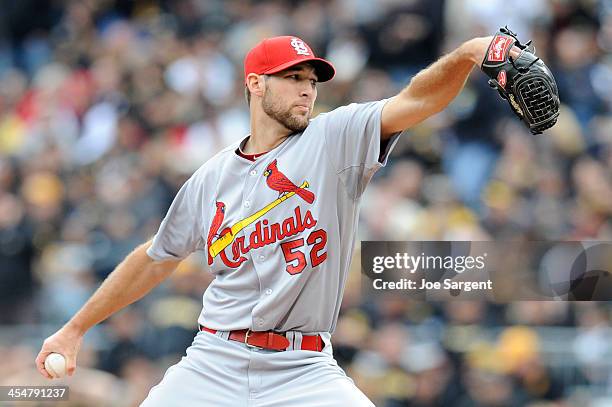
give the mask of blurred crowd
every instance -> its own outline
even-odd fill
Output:
[[[415,73],[468,38],[491,34],[506,23],[524,39],[533,39],[539,56],[551,67],[559,87],[563,108],[557,125],[543,135],[532,137],[476,70],[461,94],[446,110],[404,134],[386,167],[377,174],[363,198],[359,236],[363,240],[612,240],[612,3],[608,0],[325,0],[142,0],[18,1],[0,0],[0,355],[0,385],[42,383],[31,364],[42,340],[69,319],[125,255],[155,233],[178,188],[200,165],[226,145],[249,134],[249,120],[242,79],[242,59],[249,48],[266,36],[296,34],[336,65],[337,78],[320,86],[316,112],[328,111],[343,104],[382,99],[397,93]],[[535,406],[612,405],[610,322],[612,307],[605,303],[520,302],[504,305],[475,300],[437,304],[396,297],[367,298],[360,289],[357,251],[334,342],[337,360],[378,406]],[[211,278],[199,253],[184,261],[169,280],[144,299],[91,331],[80,354],[78,374],[70,379],[73,405],[136,405],[192,342],[202,294]]]

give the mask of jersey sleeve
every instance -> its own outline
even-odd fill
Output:
[[[348,192],[353,198],[357,198],[362,194],[374,173],[380,168],[386,164],[389,154],[396,144],[400,134],[398,131],[388,142],[382,143],[384,150],[381,152],[381,120],[382,110],[388,99],[380,101],[346,105],[324,115],[324,130],[325,148],[337,173]]]
[[[204,242],[202,224],[202,206],[203,198],[202,187],[196,172],[181,188],[175,197],[166,215],[153,239],[152,244],[147,251],[148,256],[157,261],[184,258],[193,252],[204,247]]]

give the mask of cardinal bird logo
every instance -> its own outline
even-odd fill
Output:
[[[216,204],[216,212],[213,218],[209,231],[207,239],[207,243],[209,248],[214,238],[219,234],[217,233],[224,219],[226,206],[223,202],[217,201]],[[210,266],[213,262],[213,258],[209,253],[208,258],[208,263]]]
[[[315,196],[313,193],[296,185],[285,176],[277,167],[277,161],[275,158],[266,168],[264,175],[266,178],[267,185],[273,190],[277,191],[280,197],[283,194],[293,192],[310,204],[314,203]]]

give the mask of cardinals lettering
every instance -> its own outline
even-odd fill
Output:
[[[231,248],[231,256],[228,257],[226,250],[220,252],[220,257],[225,266],[232,268],[238,268],[247,258],[243,256],[252,250],[276,243],[288,237],[295,236],[307,230],[315,227],[317,222],[309,209],[303,216],[299,206],[294,209],[294,215],[285,219],[281,222],[269,224],[267,220],[258,221],[255,225],[255,230],[248,236],[237,236]]]

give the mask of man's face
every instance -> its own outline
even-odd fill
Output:
[[[294,132],[299,132],[304,130],[308,125],[317,95],[317,91],[316,87],[317,79],[314,68],[305,62],[275,74],[266,77],[264,95],[262,101],[262,106],[265,113],[288,129]]]

